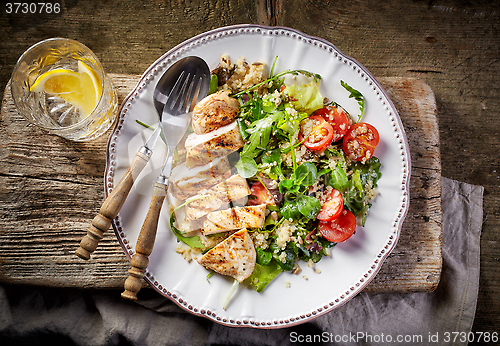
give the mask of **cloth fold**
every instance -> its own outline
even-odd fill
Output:
[[[483,187],[471,185],[442,177],[443,235],[443,265],[441,281],[433,293],[361,293],[339,308],[304,324],[288,328],[272,330],[259,330],[248,328],[230,328],[189,314],[152,290],[144,290],[139,301],[135,303],[123,300],[117,290],[99,291],[4,285],[0,286],[0,345],[44,344],[48,342],[69,345],[290,345],[304,342],[333,345],[379,345],[383,344],[406,345],[467,344],[457,338],[453,341],[453,332],[470,333],[474,319],[479,285],[479,270],[480,238],[483,208]]]

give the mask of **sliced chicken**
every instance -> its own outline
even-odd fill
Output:
[[[239,104],[238,100],[229,96],[232,91],[226,90],[222,90],[206,97],[196,104],[193,110],[192,125],[194,132],[199,135],[208,133],[234,121],[239,111]]]
[[[242,199],[251,194],[250,189],[246,180],[237,174],[235,174],[228,179],[220,183],[205,191],[200,192],[199,195],[193,197],[193,201],[187,204],[186,209],[186,220],[195,220],[204,216],[210,212],[218,209],[231,203]]]
[[[170,181],[169,188],[171,192],[175,197],[183,200],[195,195],[201,191],[201,190],[209,188],[227,179],[231,176],[230,165],[228,159],[224,156],[202,166],[198,166],[189,168],[184,163],[174,168],[170,177]]]
[[[208,235],[223,232],[244,228],[260,228],[264,227],[265,220],[266,204],[254,206],[234,207],[229,209],[216,211],[209,213],[203,225],[202,232],[204,235]]]
[[[208,133],[200,135],[193,133],[188,136],[185,141],[186,155],[186,166],[190,168],[196,166],[204,165],[216,159],[216,158],[226,156],[233,152],[234,152],[243,147],[244,142],[241,136],[237,122],[233,120],[233,122]]]
[[[256,251],[252,240],[246,228],[236,232],[217,245],[197,260],[199,264],[222,275],[226,275],[234,278],[241,283],[253,273],[256,261]]]

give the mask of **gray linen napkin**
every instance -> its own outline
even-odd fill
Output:
[[[273,330],[258,330],[246,328],[231,328],[191,315],[151,290],[144,290],[137,304],[121,299],[118,291],[94,291],[6,285],[0,286],[0,344],[40,344],[57,341],[66,345],[252,345],[289,345],[313,341],[318,344],[359,345],[434,345],[438,344],[457,345],[465,344],[458,337],[453,344],[454,333],[469,332],[473,324],[477,299],[479,280],[480,235],[482,222],[483,187],[466,184],[442,177],[443,229],[443,264],[442,277],[437,289],[431,293],[391,293],[377,294],[361,293],[339,308],[310,322],[295,327]]]

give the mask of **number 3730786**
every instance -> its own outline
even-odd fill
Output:
[[[53,14],[51,13],[57,14],[61,12],[61,7],[59,3],[52,3],[36,2],[26,3],[17,2],[13,3],[5,3],[6,14],[43,14],[41,13]]]
[[[458,341],[463,342],[472,342],[493,343],[497,344],[499,340],[499,335],[497,331],[492,333],[488,332],[468,332],[470,333],[462,332],[444,332],[444,342],[450,342],[454,343]]]

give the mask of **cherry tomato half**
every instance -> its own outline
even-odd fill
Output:
[[[314,115],[322,116],[325,120],[331,124],[334,131],[333,142],[340,140],[348,132],[349,128],[349,119],[347,114],[343,108],[334,106],[332,105],[328,105],[316,111]]]
[[[305,135],[307,137],[303,144],[309,149],[315,151],[321,151],[328,147],[332,141],[334,132],[331,124],[326,121],[323,117],[319,116],[313,115],[304,120],[301,124],[301,130],[299,133],[299,141],[303,140]]]
[[[323,221],[331,221],[339,217],[343,209],[344,205],[342,194],[338,190],[334,189],[329,192],[321,206],[321,209],[317,216],[317,219]]]
[[[269,194],[268,190],[264,187],[262,183],[258,181],[253,184],[250,189],[251,193],[250,197],[251,196],[248,200],[248,205],[258,205],[263,204],[270,205],[274,205],[276,204],[272,195]]]
[[[318,227],[320,232],[324,238],[331,242],[337,243],[345,241],[353,235],[356,229],[356,217],[351,212],[346,209],[344,209],[338,218],[331,221],[320,221]]]
[[[344,137],[343,142],[343,150],[351,160],[358,161],[365,161],[372,157],[376,146],[378,145],[380,137],[378,132],[375,127],[367,123],[361,123],[352,124],[348,132]]]

